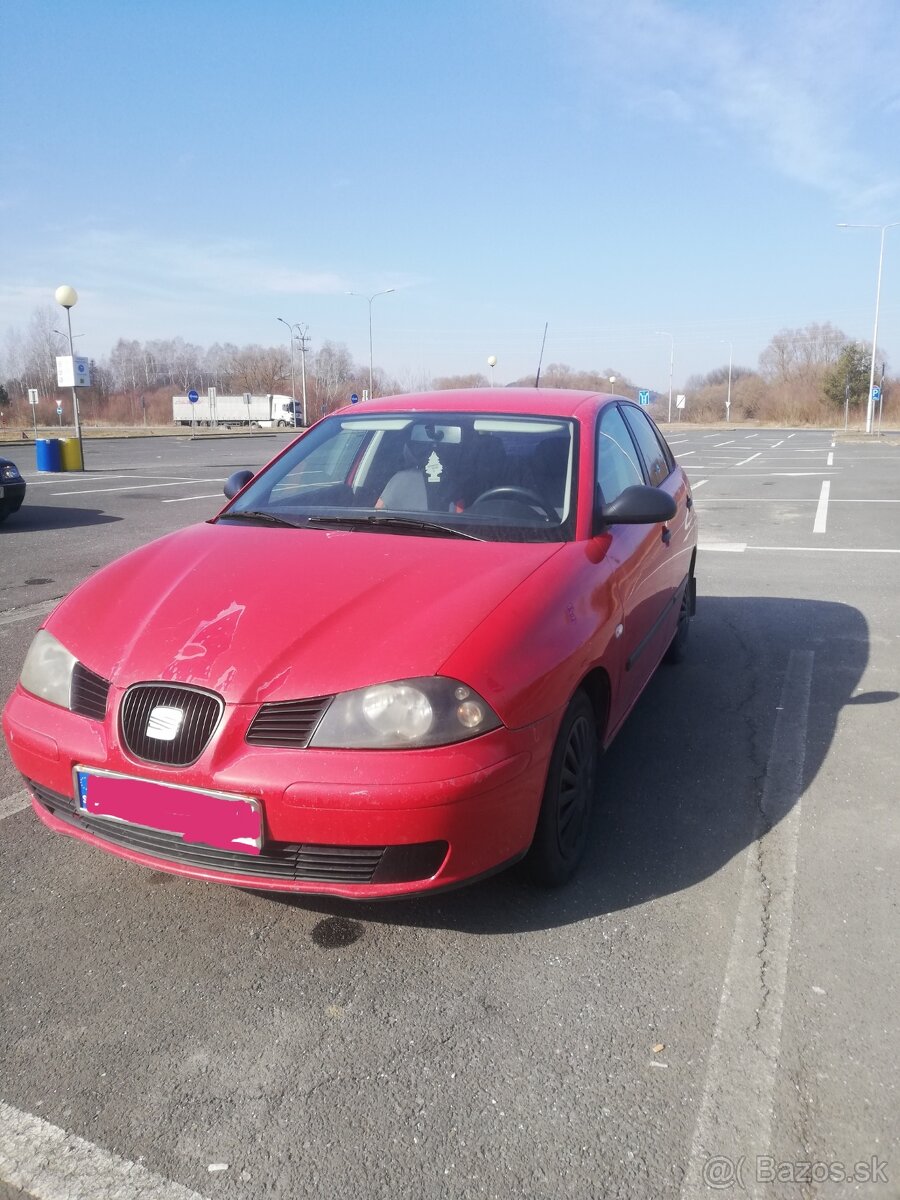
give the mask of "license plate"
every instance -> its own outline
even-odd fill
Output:
[[[75,772],[79,807],[88,816],[120,821],[159,831],[180,835],[183,841],[241,853],[259,854],[262,846],[262,816],[259,802],[253,799],[193,789],[76,768]]]

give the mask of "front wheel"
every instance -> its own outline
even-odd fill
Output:
[[[534,881],[544,886],[553,887],[566,883],[574,874],[586,848],[593,806],[599,751],[597,723],[592,705],[584,692],[578,691],[564,715],[553,751],[533,842],[526,859],[526,867]]]

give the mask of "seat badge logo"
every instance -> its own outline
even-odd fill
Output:
[[[156,706],[151,712],[147,723],[146,736],[152,739],[169,742],[174,741],[180,731],[184,718],[184,712],[179,708],[168,706]]]

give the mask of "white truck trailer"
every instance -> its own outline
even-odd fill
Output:
[[[192,404],[186,395],[173,396],[173,423],[189,427],[193,423],[204,426],[247,426],[264,428],[293,426],[295,422],[294,407],[291,397],[277,394],[257,395],[246,393],[242,395],[217,395],[212,399],[206,394],[201,394],[196,402]],[[301,424],[301,416],[298,411],[296,421],[297,426]]]

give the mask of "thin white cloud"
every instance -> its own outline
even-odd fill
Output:
[[[238,240],[221,240],[208,242],[169,240],[138,233],[115,233],[91,231],[77,239],[76,252],[91,269],[108,280],[129,281],[136,290],[177,289],[181,294],[186,286],[198,293],[223,293],[316,296],[340,294],[350,286],[337,272],[305,269],[277,262],[251,243]]]
[[[628,77],[627,102],[658,118],[693,123],[715,141],[740,138],[779,172],[855,206],[900,193],[900,175],[886,146],[880,155],[868,148],[875,114],[886,119],[898,101],[888,65],[900,59],[900,9],[893,0],[874,0],[852,7],[834,0],[797,0],[793,3],[699,6],[673,0],[632,0],[628,3],[574,1],[570,9],[580,31],[593,34],[598,68],[604,71],[611,60],[617,64],[616,78]]]

